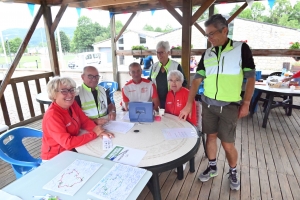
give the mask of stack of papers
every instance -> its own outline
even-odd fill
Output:
[[[190,128],[172,128],[170,129],[163,129],[162,131],[164,136],[166,140],[170,140],[186,138],[190,138],[195,137],[193,138],[198,138],[198,134],[196,133],[194,129]]]
[[[102,127],[108,131],[111,132],[123,133],[124,134],[128,132],[135,124],[133,123],[128,122],[114,121],[110,121]]]

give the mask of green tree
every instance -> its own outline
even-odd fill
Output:
[[[248,8],[248,9],[243,10],[238,16],[241,18],[246,19],[253,19],[252,15],[252,11]]]
[[[154,31],[155,29],[150,25],[146,24],[143,28],[143,30],[150,31]]]
[[[8,40],[10,53],[16,53],[18,50],[22,42],[22,39],[18,37],[15,38],[11,40]],[[8,45],[6,41],[5,43],[5,47],[7,54],[9,53],[8,49]],[[24,51],[27,52],[27,49]]]
[[[163,32],[162,28],[158,27],[156,27],[154,31],[157,32]]]
[[[298,20],[289,20],[289,16],[285,15],[284,15],[279,19],[278,24],[278,25],[285,26],[291,28],[295,28],[295,29],[299,27],[299,23]]]
[[[62,51],[65,53],[70,51],[70,40],[66,34],[64,33],[66,32],[61,31],[59,32],[60,36]],[[57,40],[58,38],[56,37],[56,47],[57,51],[59,50],[58,47],[58,40]]]
[[[300,1],[298,1],[294,6],[290,16],[289,18],[292,20],[297,20],[299,25],[300,23]]]
[[[292,8],[291,4],[289,0],[276,0],[274,6],[271,11],[270,13],[270,17],[271,19],[273,24],[278,24],[280,20],[280,18],[284,16],[284,15],[291,16],[292,12]]]
[[[263,14],[263,13],[265,10],[266,9],[264,5],[260,2],[253,2],[252,6],[251,7],[251,12],[253,20],[257,20],[261,18],[262,18]]]
[[[74,32],[74,34],[72,42],[73,42],[72,47],[72,51],[81,50],[82,51],[92,50],[93,48],[92,44],[94,43],[96,36],[100,35],[102,29],[99,23],[93,23],[91,19],[85,16],[83,16],[78,19],[78,24]]]

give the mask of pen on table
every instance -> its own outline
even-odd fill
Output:
[[[46,196],[38,196],[36,195],[31,197],[34,198],[38,199],[48,197]]]

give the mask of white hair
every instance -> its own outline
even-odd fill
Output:
[[[178,78],[179,81],[180,79],[181,83],[182,84],[184,80],[183,74],[178,70],[172,70],[170,71],[169,71],[167,76],[167,80],[170,80],[171,77],[175,77]]]
[[[160,48],[162,48],[167,52],[171,51],[170,50],[170,45],[168,41],[161,41],[159,42],[158,42],[156,46],[156,50]]]
[[[56,76],[48,82],[47,86],[47,90],[49,99],[53,101],[55,97],[55,93],[58,91],[60,84],[61,84],[68,87],[72,88],[76,88],[76,84],[74,80],[68,77],[60,77]]]

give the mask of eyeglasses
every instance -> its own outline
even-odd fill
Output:
[[[75,94],[76,92],[76,88],[69,88],[71,89],[66,89],[56,90],[56,92],[61,92],[61,94],[66,95],[69,93],[71,94]]]
[[[206,39],[207,38],[210,38],[214,36],[215,33],[219,31],[220,32],[221,32],[223,28],[222,29],[214,31],[208,34],[205,34]]]
[[[180,82],[180,80],[178,79],[174,80],[168,80],[168,81],[173,83]]]
[[[165,53],[164,51],[159,51],[161,52],[156,52],[157,55],[161,55]]]
[[[90,74],[86,76],[89,78],[87,79],[94,80],[92,79],[98,80],[100,76],[99,75],[95,75],[95,76]]]

